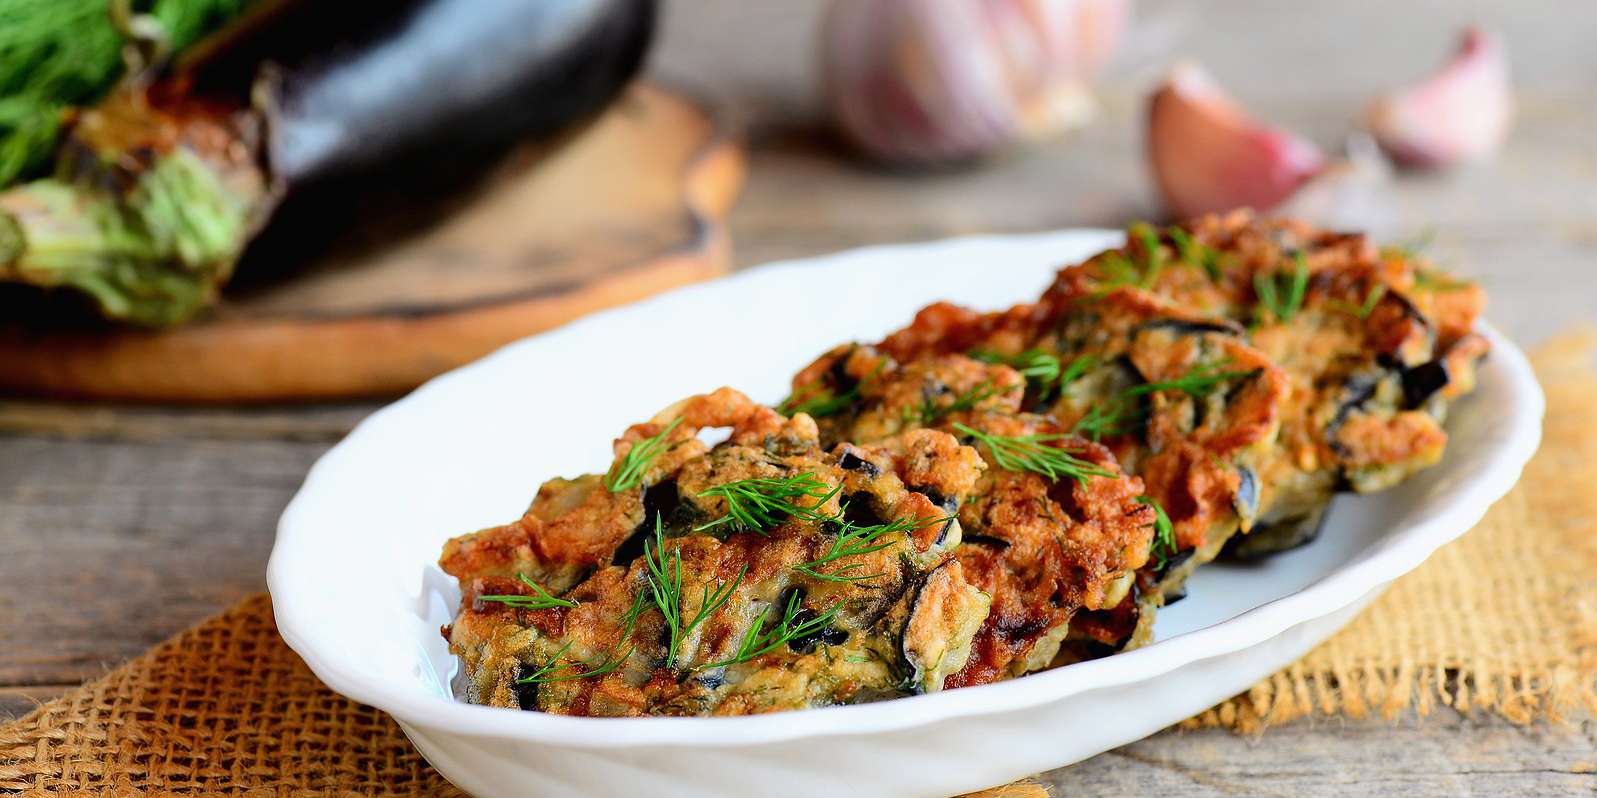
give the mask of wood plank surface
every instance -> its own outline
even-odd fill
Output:
[[[1370,93],[1426,71],[1448,48],[1461,24],[1478,20],[1506,33],[1519,85],[1520,118],[1507,150],[1496,164],[1441,178],[1406,177],[1394,186],[1391,227],[1396,237],[1434,228],[1437,253],[1456,268],[1482,278],[1493,294],[1488,317],[1526,344],[1575,323],[1597,323],[1597,51],[1597,5],[1540,0],[1401,4],[1369,1],[1300,3],[1236,0],[1202,4],[1149,0],[1138,5],[1138,33],[1107,82],[1102,123],[1072,138],[998,160],[979,171],[907,177],[851,161],[819,124],[811,64],[817,0],[699,0],[670,6],[652,68],[658,78],[720,102],[746,123],[750,145],[749,182],[730,220],[739,266],[864,244],[970,233],[1117,224],[1158,214],[1140,160],[1141,95],[1175,54],[1197,57],[1262,117],[1286,123],[1328,147],[1335,146]],[[189,409],[12,401],[0,401],[0,714],[16,713],[136,653],[264,584],[263,571],[278,514],[315,458],[376,405]],[[1553,796],[1597,794],[1597,723],[1521,728],[1493,718],[1466,718],[1444,709],[1426,719],[1297,722],[1252,739],[1217,730],[1164,733],[1044,777],[1059,796]]]

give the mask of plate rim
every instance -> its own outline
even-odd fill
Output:
[[[750,716],[715,718],[585,718],[473,705],[408,687],[369,682],[314,643],[315,610],[293,590],[292,563],[306,545],[305,517],[313,513],[329,474],[394,416],[422,411],[450,386],[502,366],[536,341],[557,341],[603,325],[642,306],[677,301],[797,269],[809,269],[839,261],[920,255],[927,251],[959,246],[1022,245],[1097,239],[1110,246],[1124,233],[1090,227],[1036,233],[965,236],[918,242],[867,246],[818,256],[775,262],[596,313],[557,329],[520,339],[478,360],[434,378],[416,390],[370,414],[314,463],[279,520],[266,576],[279,633],[319,679],[341,695],[380,708],[404,724],[473,737],[501,737],[587,749],[693,746],[745,747],[812,737],[860,736],[884,733],[970,716],[996,714],[1063,701],[1080,693],[1155,678],[1194,662],[1246,650],[1278,636],[1297,625],[1336,613],[1376,588],[1415,568],[1439,547],[1470,530],[1515,483],[1540,442],[1545,400],[1525,353],[1483,319],[1477,329],[1491,342],[1493,367],[1504,367],[1514,409],[1497,455],[1456,502],[1434,516],[1409,524],[1300,590],[1213,624],[1140,649],[998,683],[869,704]]]

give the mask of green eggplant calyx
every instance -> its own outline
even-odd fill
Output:
[[[27,183],[0,194],[0,278],[51,288],[72,288],[90,295],[106,318],[149,326],[164,326],[183,322],[214,301],[220,286],[227,280],[252,231],[251,223],[261,197],[219,173],[219,169],[189,150],[180,147],[155,157],[148,167],[139,171],[128,188],[50,178]]]

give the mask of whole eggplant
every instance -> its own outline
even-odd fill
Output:
[[[181,323],[213,302],[250,242],[278,215],[344,224],[345,216],[306,208],[352,210],[364,203],[348,200],[367,184],[381,184],[383,194],[429,194],[395,185],[456,183],[484,170],[515,144],[557,134],[596,114],[619,94],[640,67],[654,24],[656,0],[410,0],[388,3],[315,3],[308,0],[264,0],[239,20],[166,67],[153,82],[132,80],[97,107],[81,112],[61,150],[56,176],[0,192],[0,279],[84,291],[107,318],[148,325]],[[289,228],[278,238],[315,238],[311,232]]]

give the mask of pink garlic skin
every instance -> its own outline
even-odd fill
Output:
[[[822,27],[822,60],[824,97],[840,130],[862,151],[880,160],[903,165],[931,165],[964,162],[994,153],[1018,141],[1037,138],[1086,123],[1094,108],[1085,82],[1109,55],[1125,27],[1129,2],[1119,0],[834,0]]]
[[[1325,158],[1312,143],[1289,132],[1269,128],[1248,117],[1202,69],[1193,64],[1178,64],[1153,94],[1149,104],[1148,151],[1151,171],[1167,211],[1178,219],[1245,207],[1265,213],[1278,205],[1325,167]]]
[[[1465,31],[1461,44],[1441,70],[1423,82],[1388,95],[1374,102],[1367,113],[1367,124],[1381,148],[1397,163],[1412,168],[1435,169],[1488,158],[1500,148],[1510,129],[1514,108],[1506,51],[1498,37],[1475,27]]]

